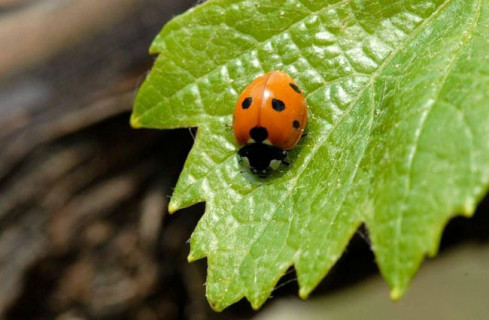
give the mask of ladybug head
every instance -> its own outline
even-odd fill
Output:
[[[252,143],[246,145],[239,150],[238,154],[244,163],[250,168],[252,172],[256,174],[260,177],[266,177],[273,169],[277,169],[284,161],[287,155],[287,151],[286,151],[274,146],[262,143]]]

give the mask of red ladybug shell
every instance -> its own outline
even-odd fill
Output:
[[[239,146],[256,142],[260,142],[272,145],[283,150],[290,150],[295,146],[303,134],[307,119],[307,105],[304,96],[293,79],[288,75],[281,71],[272,71],[257,78],[242,92],[235,107],[233,128],[236,141]],[[263,139],[263,141],[257,141],[251,137],[257,137],[251,129],[261,128],[259,140]]]

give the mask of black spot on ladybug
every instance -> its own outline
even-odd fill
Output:
[[[296,120],[294,120],[292,124],[295,129],[299,129],[300,125],[300,122]]]
[[[260,143],[267,139],[268,137],[268,132],[266,128],[262,127],[255,127],[251,129],[249,133],[252,139],[256,141],[254,142]]]
[[[244,109],[248,109],[252,103],[252,97],[248,97],[244,99],[242,103],[242,108]]]
[[[293,83],[289,83],[290,87],[295,91],[300,94],[301,92],[301,91],[298,86]]]
[[[283,101],[277,99],[273,99],[272,101],[272,105],[273,109],[279,112],[283,111],[285,109],[285,105]]]

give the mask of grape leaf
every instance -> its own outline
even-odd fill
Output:
[[[341,255],[351,237],[362,223],[366,223],[379,269],[390,286],[393,299],[401,297],[426,254],[435,256],[444,226],[456,212],[470,217],[477,202],[486,192],[489,179],[489,0],[240,0],[209,0],[169,22],[151,45],[151,52],[159,54],[151,72],[139,91],[131,119],[133,127],[161,128],[198,127],[197,137],[170,201],[171,212],[205,200],[206,210],[191,238],[190,261],[208,257],[207,297],[214,310],[221,310],[245,296],[256,309],[263,304],[279,279],[292,264],[296,267],[301,297],[306,298]],[[289,155],[292,166],[264,179],[252,175],[238,164],[231,126],[233,108],[239,92],[256,77],[270,70],[283,70],[295,79],[305,94],[309,107],[308,134]]]

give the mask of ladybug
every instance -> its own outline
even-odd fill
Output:
[[[237,145],[241,147],[238,154],[243,162],[250,167],[251,171],[262,177],[267,176],[273,169],[277,169],[282,164],[289,165],[286,161],[287,152],[293,148],[303,135],[307,120],[307,105],[303,94],[293,79],[283,71],[271,71],[257,78],[241,93],[236,104],[233,117],[233,127],[234,135]]]

